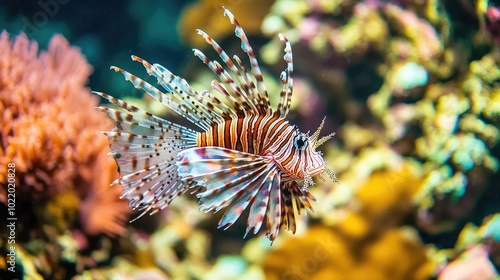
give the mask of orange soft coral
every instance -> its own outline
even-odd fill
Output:
[[[92,95],[89,89],[85,87],[92,69],[78,49],[70,46],[64,37],[57,35],[51,39],[48,50],[38,54],[38,44],[30,41],[23,33],[11,42],[8,33],[4,31],[0,36],[0,124],[0,166],[6,167],[8,163],[15,163],[17,199],[22,200],[33,200],[47,199],[62,192],[74,190],[81,197],[86,198],[83,202],[85,212],[80,213],[82,217],[94,216],[91,212],[110,203],[115,211],[106,211],[108,221],[123,221],[128,212],[125,202],[116,202],[118,196],[113,190],[109,190],[109,183],[116,173],[102,177],[100,172],[117,168],[111,160],[105,160],[107,148],[107,140],[98,131],[112,126],[111,122],[103,119],[94,109],[98,104],[98,98]],[[122,233],[123,227],[121,222],[110,227],[106,220],[99,226],[84,218],[82,223],[89,228],[90,232]],[[0,182],[6,182],[7,168],[0,168]],[[103,195],[113,197],[102,200]]]
[[[87,233],[92,234],[105,233],[110,236],[125,234],[124,222],[128,219],[130,212],[126,201],[117,199],[121,196],[121,188],[117,186],[109,186],[109,183],[118,176],[113,158],[102,153],[97,159],[89,175],[93,177],[98,175],[96,179],[92,182],[93,186],[81,205],[80,214],[80,219],[84,228]]]

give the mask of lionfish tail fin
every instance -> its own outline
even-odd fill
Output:
[[[107,113],[109,117],[115,121],[116,125],[112,131],[103,132],[108,138],[112,152],[110,154],[115,160],[118,166],[121,177],[112,183],[122,185],[123,190],[121,198],[129,200],[129,207],[135,210],[154,213],[168,205],[172,199],[184,193],[186,188],[179,179],[175,169],[175,163],[176,155],[182,150],[196,145],[197,132],[158,117],[140,109],[121,100],[100,92],[94,92],[120,108],[112,108],[104,106],[97,107],[101,111]]]

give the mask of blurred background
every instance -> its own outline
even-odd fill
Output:
[[[449,279],[499,279],[500,255],[500,193],[498,167],[500,128],[500,2],[483,0],[293,0],[105,1],[44,0],[0,2],[0,211],[15,217],[15,229],[0,228],[0,278],[5,279]],[[276,106],[281,88],[280,73],[285,67],[282,44],[276,35],[283,32],[292,43],[295,79],[291,119],[302,131],[315,130],[326,115],[325,134],[336,131],[336,136],[320,148],[341,183],[318,181],[311,191],[319,200],[313,203],[314,210],[300,215],[295,235],[283,230],[273,244],[261,234],[243,237],[247,221],[241,219],[228,230],[216,230],[222,214],[200,213],[195,197],[181,197],[160,213],[127,223],[139,214],[129,210],[126,201],[119,200],[121,187],[108,185],[118,177],[114,160],[109,155],[108,139],[98,132],[112,128],[114,124],[94,108],[102,102],[90,90],[103,91],[163,117],[175,117],[108,68],[113,64],[147,79],[143,66],[130,60],[131,54],[162,65],[188,81],[197,90],[209,89],[213,74],[191,51],[197,47],[214,59],[216,54],[194,30],[199,27],[214,38],[229,53],[244,56],[232,25],[223,14],[222,5],[230,9],[245,30],[258,57],[272,103]],[[13,190],[11,182],[15,179],[15,203],[8,200]]]

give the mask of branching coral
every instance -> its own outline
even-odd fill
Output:
[[[108,217],[111,221],[118,219],[122,223],[128,211],[124,202],[118,202],[116,192],[107,188],[116,172],[112,160],[106,159],[107,141],[99,133],[100,129],[111,126],[110,122],[97,116],[94,108],[98,103],[98,99],[90,94],[89,89],[84,87],[92,68],[77,49],[69,46],[68,42],[61,36],[56,36],[51,40],[48,50],[38,54],[37,44],[28,40],[26,36],[22,34],[11,43],[8,32],[3,32],[0,37],[0,106],[2,110],[0,120],[4,125],[1,130],[0,161],[2,165],[12,162],[16,165],[16,185],[19,199],[46,199],[52,196],[69,190],[75,192],[84,199],[83,217],[101,207],[107,207],[106,201],[113,205]],[[122,232],[123,228],[117,225],[111,230],[106,229],[108,222],[101,222],[101,226],[90,226],[89,219],[84,219],[84,223],[92,233],[105,232]],[[0,174],[0,181],[5,182],[7,169],[1,169]],[[90,203],[98,197],[107,198],[96,203]],[[100,173],[108,175],[96,176]]]
[[[71,187],[79,181],[79,165],[92,163],[95,155],[102,151],[103,141],[95,132],[95,128],[102,127],[100,118],[92,117],[93,108],[97,103],[97,99],[91,96],[84,86],[92,69],[76,48],[71,48],[63,37],[57,36],[53,38],[47,51],[38,55],[38,47],[36,43],[28,41],[27,37],[22,34],[12,43],[9,39],[9,33],[3,32],[0,38],[0,92],[1,120],[2,125],[1,136],[2,142],[0,148],[1,164],[5,166],[10,162],[15,162],[17,183],[19,192],[28,194],[33,197],[46,197]],[[5,182],[6,172],[4,168],[0,172],[0,181]]]
[[[493,53],[484,56],[481,60],[470,62],[469,71],[459,85],[454,84],[436,85],[429,87],[423,99],[415,104],[418,113],[415,119],[422,127],[423,135],[415,140],[416,155],[427,163],[423,166],[428,170],[428,174],[425,185],[415,200],[424,208],[432,207],[432,194],[441,193],[451,193],[458,197],[462,196],[468,183],[467,174],[474,166],[483,166],[487,169],[494,172],[498,171],[498,160],[490,153],[489,148],[494,146],[498,142],[500,130],[495,122],[500,111],[500,107],[495,105],[496,91],[495,83],[500,77],[500,72],[494,61],[497,54]]]

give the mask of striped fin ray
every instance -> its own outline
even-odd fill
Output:
[[[151,134],[143,134],[146,135],[155,135],[160,132],[163,137],[179,137],[189,141],[192,145],[196,144],[196,139],[198,135],[198,132],[159,117],[132,105],[124,101],[101,92],[92,91],[93,93],[98,95],[121,108],[125,109],[129,113],[103,106],[98,107],[96,108],[107,113],[110,118],[114,120],[117,125],[117,128],[123,127],[123,124],[128,124],[130,128],[129,132],[140,134],[136,129],[146,129],[146,131],[153,130]]]
[[[234,55],[233,58],[236,62],[240,68],[242,73],[242,77],[245,82],[241,84],[241,85],[246,92],[251,96],[252,100],[255,100],[254,104],[255,103],[260,114],[266,114],[268,111],[268,107],[265,103],[258,91],[253,80],[251,75],[246,68],[240,58],[236,55]]]
[[[250,106],[247,101],[243,97],[242,92],[238,89],[230,75],[227,72],[217,61],[213,61],[208,58],[204,53],[197,49],[193,49],[194,55],[196,56],[214,72],[219,78],[222,83],[226,85],[226,86],[221,85],[217,80],[213,80],[211,84],[213,88],[219,92],[230,102],[232,107],[236,110],[237,115],[244,116],[250,108]],[[228,92],[227,88],[232,88],[232,93]]]
[[[282,206],[283,200],[282,202],[283,195],[282,190],[280,185],[273,184],[270,189],[269,204],[268,212],[266,216],[266,224],[267,228],[266,235],[271,242],[278,236],[283,220],[282,211]]]
[[[256,155],[219,147],[201,147],[188,149],[179,153],[177,163],[179,174],[187,182],[195,182],[204,186],[204,190],[197,194],[200,199],[200,210],[207,212],[213,211],[217,212],[224,208],[228,208],[219,222],[219,227],[229,228],[242,214],[250,206],[249,214],[245,236],[254,228],[254,233],[258,232],[266,215],[268,219],[268,228],[275,237],[281,226],[281,205],[278,200],[268,202],[270,195],[274,194],[280,196],[280,190],[281,178],[276,166],[266,157]]]
[[[248,181],[244,183],[245,187],[241,187],[242,191],[238,191],[237,195],[231,200],[231,202],[223,216],[219,222],[218,228],[224,227],[225,230],[235,223],[249,205],[255,203],[260,204],[255,199],[256,195],[260,192],[265,184],[271,185],[280,183],[275,181],[273,175],[277,175],[276,169],[272,165],[268,165],[267,168],[261,170],[254,176],[250,177]],[[259,217],[248,216],[246,233],[252,228],[258,228],[262,222],[258,222],[261,218],[263,221],[263,217]],[[265,187],[263,192],[267,193]],[[232,192],[232,189],[225,192]]]
[[[283,194],[282,198],[283,202],[282,207],[283,224],[286,229],[295,233],[296,231],[296,214],[301,214],[302,210],[307,207],[314,212],[311,204],[308,199],[316,200],[308,190],[302,191],[300,187],[295,180],[287,183],[282,187]]]
[[[286,183],[284,188],[282,188],[283,194],[283,199],[282,210],[281,210],[283,214],[283,224],[287,230],[289,230],[293,232],[291,233],[295,233],[296,229],[296,224],[295,213],[294,202],[292,194],[288,186],[287,187]]]
[[[176,171],[175,159],[178,152],[187,148],[196,146],[197,132],[160,118],[131,105],[124,101],[99,92],[94,92],[128,112],[102,106],[97,108],[109,115],[116,123],[116,127],[111,131],[104,133],[108,138],[112,152],[110,153],[118,164],[121,177],[112,183],[122,185],[123,190],[122,197],[129,201],[129,207],[135,210],[145,210],[139,217],[148,212],[154,213],[167,206],[172,199],[180,195],[186,191],[186,184],[181,181]]]
[[[112,66],[111,69],[115,71],[123,74],[126,80],[131,82],[135,88],[140,89],[147,93],[154,98],[175,112],[200,128],[204,130],[208,129],[210,127],[210,123],[207,116],[203,114],[203,111],[197,110],[193,110],[191,107],[179,102],[175,96],[171,94],[166,94],[162,92],[155,87],[143,80],[127,71],[115,66]]]
[[[224,8],[224,15],[229,17],[231,24],[235,25],[235,34],[241,41],[241,47],[247,55],[249,59],[252,73],[255,78],[259,96],[258,100],[262,103],[260,107],[265,110],[264,113],[272,113],[272,108],[269,99],[266,87],[263,80],[263,76],[258,63],[257,59],[253,50],[243,29],[233,15],[228,9]]]
[[[242,172],[241,168],[239,172],[234,172],[233,168],[225,169],[229,172],[223,172],[227,174],[217,174],[210,182],[206,182],[207,190],[196,195],[200,198],[200,203],[201,205],[200,210],[206,212],[214,211],[215,213],[228,206],[232,202],[240,197],[251,188],[250,185],[254,184],[264,173],[268,169],[260,162],[256,168],[251,169],[251,165],[257,165],[255,164],[249,163],[242,167],[248,172]],[[234,175],[225,177],[225,183],[219,182],[216,181],[217,185],[214,184],[214,181],[221,178],[221,175],[226,175],[231,171]],[[211,176],[205,173],[204,175]],[[260,188],[254,188],[257,190]]]
[[[282,34],[278,34],[281,41],[285,43],[285,47],[284,51],[285,51],[284,59],[287,64],[287,68],[281,73],[281,77],[283,88],[280,96],[280,100],[279,104],[277,108],[277,112],[282,118],[286,118],[290,108],[291,101],[293,89],[293,59],[291,45],[287,38]]]
[[[268,230],[267,235],[270,240],[273,241],[279,233],[281,226],[283,226],[294,234],[296,230],[296,221],[295,214],[300,214],[301,210],[307,207],[312,211],[314,211],[308,199],[316,200],[308,190],[302,191],[296,181],[289,181],[281,186],[281,188],[274,186],[272,187],[269,200],[270,199],[269,212],[273,211],[274,215],[272,213],[268,213],[267,218],[267,226]]]
[[[158,79],[158,83],[170,92],[173,93],[177,101],[195,111],[202,110],[206,115],[211,116],[215,114],[215,116],[219,122],[228,116],[237,116],[234,110],[223,103],[208,91],[204,91],[200,94],[193,89],[187,82],[186,80],[175,75],[164,67],[158,64],[151,64],[143,59],[136,56],[132,56],[132,60],[142,63],[149,75],[152,75]]]
[[[144,118],[139,114],[123,112],[118,110],[103,106],[97,107],[97,109],[106,113],[115,121],[120,130],[129,132],[140,135],[159,136],[163,136],[164,138],[181,136],[182,135],[187,136],[192,143],[196,144],[196,137],[197,133],[195,131],[181,127],[173,123],[156,121],[148,118]]]
[[[223,122],[225,117],[231,115],[236,115],[234,111],[219,100],[208,91],[204,91],[201,93],[196,92],[185,80],[175,75],[167,69],[158,64],[152,64],[141,58],[136,56],[132,56],[132,60],[141,63],[146,69],[148,74],[153,76],[158,79],[158,84],[167,90],[168,94],[163,93],[156,88],[144,82],[148,87],[143,89],[148,93],[168,107],[182,116],[197,126],[203,125],[202,129],[206,130],[211,124]]]
[[[253,229],[253,233],[256,234],[260,229],[264,221],[269,201],[270,190],[272,185],[276,184],[280,184],[280,176],[276,172],[272,173],[268,173],[266,179],[262,183],[262,188],[257,194],[255,198],[255,202],[250,206],[247,227],[244,237]]]
[[[307,208],[314,212],[314,210],[309,200],[309,199],[315,201],[316,201],[316,199],[309,190],[303,190],[296,181],[292,181],[288,186],[288,187],[295,202],[296,207],[299,214],[301,213],[302,209]]]
[[[234,95],[240,99],[240,103],[250,105],[244,113],[251,113],[258,114],[259,112],[257,108],[258,104],[255,99],[253,95],[254,95],[250,87],[242,74],[232,61],[224,50],[216,41],[203,31],[199,29],[197,29],[198,34],[202,36],[208,44],[210,44],[213,48],[219,55],[219,56],[226,65],[236,76],[240,85],[236,85],[235,81],[231,77],[225,70],[223,74],[227,76],[226,80],[229,84],[229,86],[233,89]]]
[[[164,208],[174,198],[184,192],[184,184],[179,178],[176,172],[175,159],[178,152],[187,147],[196,145],[177,137],[148,136],[116,131],[113,131],[104,133],[108,138],[112,151],[112,155],[115,159],[119,167],[121,177],[112,183],[123,186],[123,192],[121,197],[129,200],[129,206],[133,209],[146,210],[145,212],[152,210]]]

